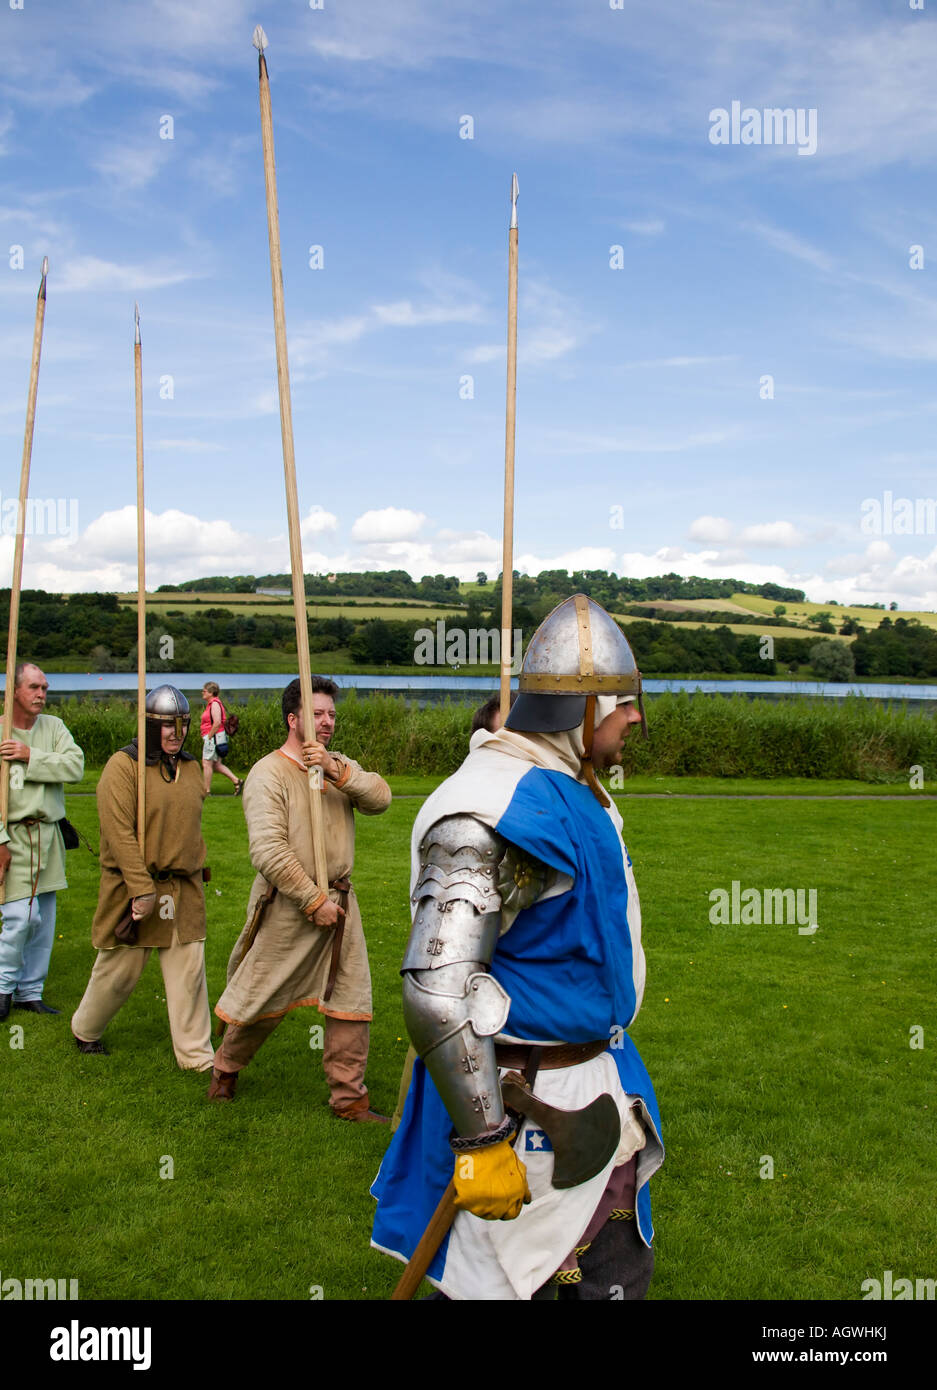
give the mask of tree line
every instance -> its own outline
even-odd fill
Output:
[[[915,619],[882,617],[877,628],[867,631],[845,618],[838,632],[855,637],[850,643],[816,640],[824,633],[837,631],[825,615],[815,614],[813,635],[776,637],[769,644],[757,629],[779,619],[753,618],[751,634],[735,634],[726,623],[715,628],[692,628],[671,612],[664,621],[635,621],[625,628],[640,668],[649,675],[673,673],[776,674],[779,664],[795,672],[809,669],[821,679],[848,680],[853,676],[929,678],[937,676],[937,632]],[[66,595],[28,589],[21,594],[19,651],[36,661],[80,656],[98,671],[136,668],[136,614],[132,607],[122,606],[114,594],[89,593]],[[221,647],[227,657],[238,647],[295,652],[295,627],[291,614],[246,614],[216,605],[191,612],[180,610],[147,614],[147,661],[153,670],[196,670],[211,666],[211,649]],[[313,654],[349,650],[352,660],[361,665],[412,665],[426,627],[424,620],[355,620],[344,616],[308,619],[310,649]],[[446,634],[465,633],[464,649],[471,650],[470,629],[499,630],[501,606],[487,593],[483,600],[476,592],[464,608],[444,619]],[[516,596],[513,623],[527,641],[540,621],[562,596],[528,590]],[[0,626],[8,623],[9,589],[0,591]],[[435,655],[441,667],[445,662],[445,650]],[[706,616],[736,617],[714,610]]]

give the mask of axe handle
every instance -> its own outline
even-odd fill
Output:
[[[456,1191],[455,1182],[451,1181],[445,1191],[429,1223],[391,1296],[391,1301],[406,1301],[412,1299],[442,1241],[453,1222],[457,1213],[455,1205]]]
[[[449,1184],[401,1277],[391,1297],[391,1301],[406,1301],[412,1298],[424,1276],[427,1269],[457,1214],[455,1204],[456,1190],[454,1181]],[[525,1070],[529,1079],[525,1082],[523,1076],[517,1073],[513,1074],[531,1089],[538,1070],[543,1049],[532,1045]],[[515,1141],[520,1134],[524,1118],[521,1114]]]

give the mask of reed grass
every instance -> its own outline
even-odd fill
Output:
[[[856,696],[836,704],[800,695],[779,702],[735,696],[711,696],[665,693],[648,701],[650,742],[631,736],[625,744],[622,764],[626,774],[756,778],[835,778],[881,783],[907,781],[911,767],[922,766],[930,777],[937,760],[937,726],[932,715]],[[393,775],[446,776],[455,770],[464,758],[472,714],[471,706],[449,702],[420,708],[399,696],[347,694],[340,699],[334,746],[368,767]],[[100,701],[84,698],[55,705],[84,751],[88,768],[99,767],[135,734],[135,705],[127,700]],[[233,769],[243,771],[282,742],[284,732],[278,697],[254,697],[237,709],[241,721],[227,760]],[[190,733],[188,750],[199,755],[197,733]]]

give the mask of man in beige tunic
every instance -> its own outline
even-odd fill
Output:
[[[338,1118],[357,1121],[386,1121],[371,1110],[364,1080],[372,1009],[369,964],[359,908],[350,880],[354,854],[354,810],[370,815],[384,812],[392,799],[389,786],[378,774],[365,772],[355,760],[327,750],[334,731],[336,684],[316,675],[312,680],[315,740],[304,740],[300,685],[295,679],[284,691],[282,706],[288,735],[282,747],[259,761],[248,774],[243,794],[252,863],[258,871],[248,903],[247,921],[229,960],[227,986],[214,1011],[228,1027],[215,1059],[210,1099],[233,1100],[237,1075],[290,1009],[314,1005],[325,1017],[323,1066],[330,1091],[330,1108]],[[321,766],[325,783],[322,798],[329,884],[319,886],[314,880],[312,830],[306,767]],[[253,944],[248,945],[257,903],[274,889]],[[336,926],[344,924],[336,972],[331,970]]]
[[[200,763],[182,749],[189,722],[189,705],[184,695],[172,685],[162,685],[146,698],[145,821],[144,854],[139,849],[136,826],[138,760],[136,739],[109,759],[97,785],[101,874],[98,905],[92,926],[92,944],[99,950],[85,994],[70,1023],[78,1047],[83,1053],[107,1053],[100,1039],[106,1027],[132,993],[154,948],[160,956],[174,1054],[181,1069],[203,1071],[212,1067],[211,1022],[204,962],[206,917],[203,882],[205,844],[200,830],[204,791]]]

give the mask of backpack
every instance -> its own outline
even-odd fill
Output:
[[[226,712],[225,731],[230,735],[236,734],[239,726],[239,718],[237,714]]]

